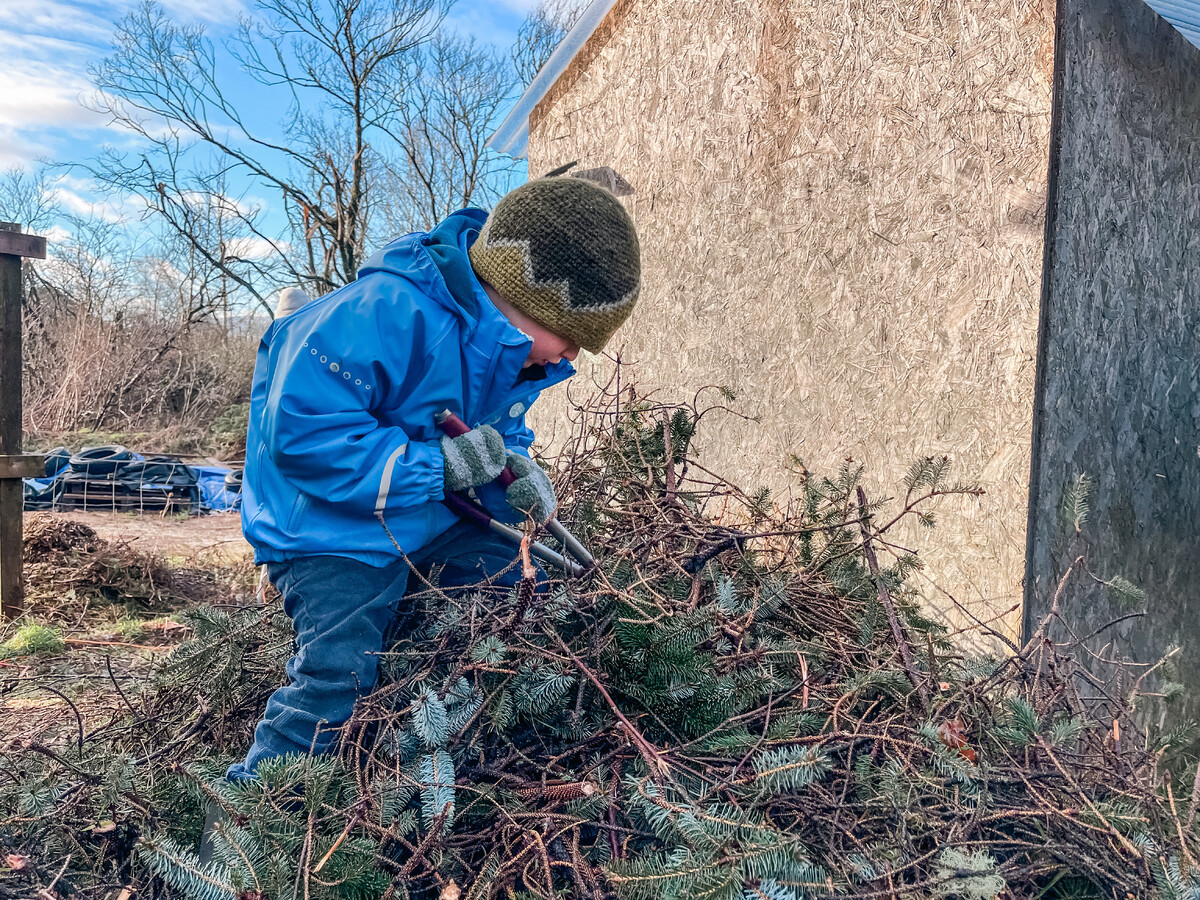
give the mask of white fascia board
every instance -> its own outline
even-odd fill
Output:
[[[486,147],[519,159],[528,157],[529,119],[534,108],[549,92],[602,22],[617,0],[592,0],[569,32],[537,74],[515,105],[486,143]]]
[[[1147,4],[1161,16],[1173,25],[1190,43],[1200,48],[1200,0],[1146,0]]]

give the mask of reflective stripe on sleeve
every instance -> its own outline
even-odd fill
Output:
[[[381,479],[375,509],[377,513],[381,512],[385,509],[387,496],[389,492],[393,470],[397,460],[407,447],[407,443],[403,443],[391,453],[385,465]]]

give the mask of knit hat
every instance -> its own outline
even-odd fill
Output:
[[[599,352],[634,308],[640,286],[640,248],[632,221],[622,205],[608,190],[586,180],[568,177],[550,177],[533,180],[508,193],[498,202],[468,253],[476,276],[493,286],[508,302],[549,330],[592,352]]]

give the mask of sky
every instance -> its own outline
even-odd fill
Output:
[[[128,142],[130,137],[109,126],[102,116],[89,110],[84,102],[92,91],[87,78],[87,67],[106,55],[116,21],[142,0],[0,0],[0,121],[0,169],[36,167],[41,158],[59,162],[81,162],[94,154],[100,145]],[[446,23],[456,31],[508,48],[523,18],[538,0],[458,0]],[[178,21],[201,24],[215,40],[229,33],[254,0],[159,0]],[[80,213],[93,202],[85,185],[67,177],[59,192],[60,200]]]

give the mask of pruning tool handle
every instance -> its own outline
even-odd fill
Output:
[[[589,569],[597,565],[594,556],[556,518],[552,518],[546,526],[559,540],[567,550]],[[470,427],[459,417],[450,410],[446,409],[435,415],[435,420],[440,428],[450,437],[458,437],[470,431]],[[497,479],[505,488],[511,485],[517,478],[507,465]]]
[[[445,497],[444,504],[460,516],[473,522],[481,528],[498,534],[516,545],[521,545],[524,535],[519,530],[493,519],[484,509],[466,498],[451,492]],[[568,576],[579,577],[587,571],[565,556],[554,551],[540,542],[531,542],[528,546],[532,555],[560,567]]]

